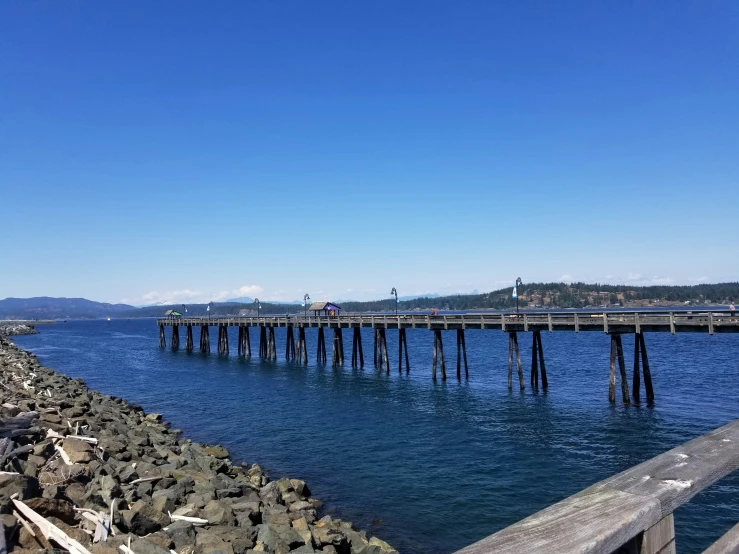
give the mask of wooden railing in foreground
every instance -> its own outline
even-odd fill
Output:
[[[613,553],[666,554],[675,552],[673,511],[690,500],[693,496],[739,467],[739,419],[731,423],[596,484],[511,526],[461,550],[456,554],[519,553],[549,554],[560,553]],[[739,524],[703,553],[722,554],[739,551]]]

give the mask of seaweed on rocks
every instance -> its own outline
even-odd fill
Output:
[[[259,465],[233,464],[225,447],[201,445],[180,436],[160,414],[146,414],[141,407],[87,388],[82,380],[69,378],[42,366],[33,354],[20,349],[6,337],[0,336],[0,528],[0,539],[5,538],[8,551],[19,553],[62,548],[76,554],[212,554],[245,554],[255,552],[294,553],[383,554],[397,552],[386,543],[355,528],[351,523],[318,514],[322,503],[313,496],[303,480],[283,478],[272,482]]]

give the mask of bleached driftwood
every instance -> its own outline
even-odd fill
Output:
[[[19,512],[21,512],[24,516],[38,527],[47,540],[52,540],[68,551],[72,554],[91,554],[82,544],[68,536],[66,533],[37,513],[21,501],[12,498],[12,501]]]
[[[96,525],[93,541],[95,543],[102,541],[107,541],[108,535],[111,531],[112,513],[112,504],[110,516],[107,514],[90,509],[80,508],[74,508],[74,510],[80,512],[80,515]],[[92,535],[94,533],[90,532],[88,533]]]
[[[136,479],[130,482],[129,484],[132,485],[150,481],[158,480],[162,479],[162,476],[158,476],[154,477],[148,477]]]
[[[16,518],[33,537],[37,537],[33,529],[23,517],[15,510],[13,510],[13,514]]]
[[[73,463],[68,455],[63,449],[62,447],[56,444],[54,446],[56,450],[57,450],[64,461],[66,465],[73,465]]]
[[[98,439],[93,437],[89,437],[81,435],[62,435],[52,429],[48,429],[46,436],[47,438],[56,439],[75,439],[94,444],[98,444]]]
[[[173,515],[169,512],[167,513],[172,521],[176,521],[176,520],[188,522],[194,525],[206,525],[210,522],[206,519],[188,516],[177,515]]]

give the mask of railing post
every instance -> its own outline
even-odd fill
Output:
[[[618,552],[626,552],[638,554],[676,554],[674,523],[673,514],[670,513],[654,525],[632,539],[621,548]]]

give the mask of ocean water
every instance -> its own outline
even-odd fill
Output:
[[[531,334],[519,334],[527,390],[507,387],[507,335],[499,331],[466,331],[470,379],[456,380],[456,340],[453,330],[444,334],[448,381],[431,381],[432,333],[422,329],[408,330],[411,373],[397,373],[397,333],[387,331],[392,369],[388,376],[372,367],[372,331],[362,330],[366,367],[333,369],[330,364],[330,331],[327,336],[329,365],[315,364],[316,329],[307,330],[310,365],[237,358],[236,329],[230,333],[231,356],[225,357],[158,348],[158,329],[154,320],[73,321],[41,327],[38,335],[15,337],[16,344],[35,352],[44,364],[70,376],[83,378],[89,386],[141,405],[148,411],[160,412],[192,440],[226,445],[234,460],[261,464],[272,477],[288,476],[306,479],[314,495],[326,502],[324,512],[349,520],[390,543],[403,553],[448,553],[474,542],[588,486],[739,417],[739,335],[649,334],[645,335],[657,400],[652,408],[608,403],[609,338],[601,333],[542,333],[549,384],[547,393],[530,389],[528,382]],[[702,493],[674,514],[679,552],[700,552],[739,520],[739,471]],[[625,336],[624,347],[630,380],[634,338]],[[278,358],[284,357],[285,329],[276,329]],[[351,359],[351,332],[344,331],[347,366]],[[252,351],[258,352],[258,333],[252,329]],[[211,347],[216,348],[217,333],[211,328]],[[193,329],[197,346],[200,330]]]

